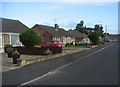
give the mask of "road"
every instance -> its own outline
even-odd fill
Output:
[[[26,66],[22,68],[11,71],[5,72],[3,74],[3,82],[2,80],[3,85],[118,85],[118,47],[115,43],[105,46],[96,48],[81,52],[76,53],[71,55],[67,55],[53,60],[44,62],[42,63],[38,63]]]

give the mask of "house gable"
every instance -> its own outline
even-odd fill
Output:
[[[38,26],[39,28],[38,32],[39,30],[40,32],[38,33],[42,33],[43,31],[42,30],[46,31],[47,32],[53,36],[58,37],[65,36],[66,37],[67,36],[67,32],[63,29],[62,28],[58,28],[58,30],[54,29],[56,28],[54,27],[43,25],[39,25],[37,24],[32,28],[37,29]],[[41,30],[39,29],[41,28]]]
[[[63,43],[65,43],[66,40],[65,39],[67,36],[67,31],[64,30],[64,29],[56,27],[54,27],[43,25],[36,24],[34,27],[31,28],[37,31],[37,32],[43,36],[44,41],[53,40],[58,40],[62,42]]]
[[[43,39],[41,43],[43,43],[47,41],[51,41],[53,36],[53,35],[46,30],[46,29],[41,26],[37,24],[33,27],[31,28],[33,29],[39,33],[42,37]]]

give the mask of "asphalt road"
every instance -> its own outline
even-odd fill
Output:
[[[2,84],[5,85],[118,85],[118,47],[114,42],[111,46],[109,43],[109,45],[92,49],[86,51],[80,52],[70,55],[63,56],[53,60],[40,63],[38,63],[26,66],[22,68],[2,73]]]

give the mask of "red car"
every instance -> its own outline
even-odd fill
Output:
[[[57,47],[62,48],[62,45],[60,41],[58,41],[52,40],[54,41],[50,41],[40,44],[41,47]]]
[[[54,41],[56,40],[52,41],[49,41],[41,44],[39,45],[43,48],[48,48],[54,53],[52,54],[57,53],[62,53],[62,45],[60,41]]]

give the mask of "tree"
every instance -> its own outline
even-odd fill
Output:
[[[20,39],[20,40],[22,43],[23,44],[28,47],[32,47],[39,44],[42,38],[41,35],[32,29],[27,29],[27,30],[23,32],[19,35]]]
[[[99,31],[99,25],[97,23],[94,28],[95,31]]]
[[[99,34],[95,31],[96,32],[91,32],[89,35],[90,41],[92,41],[94,45],[98,45],[99,41]]]
[[[84,28],[84,21],[82,20],[83,21],[79,21],[81,22],[76,25],[76,30],[77,30],[82,33],[87,33],[87,31],[85,29],[86,25]]]
[[[103,26],[100,26],[99,28],[102,33],[105,32],[103,30]]]
[[[82,27],[84,26],[84,21],[82,21],[84,20],[80,21],[79,25]]]
[[[96,24],[94,28],[94,29],[99,36],[100,37],[104,37],[103,31],[104,33],[102,25],[100,25]]]

